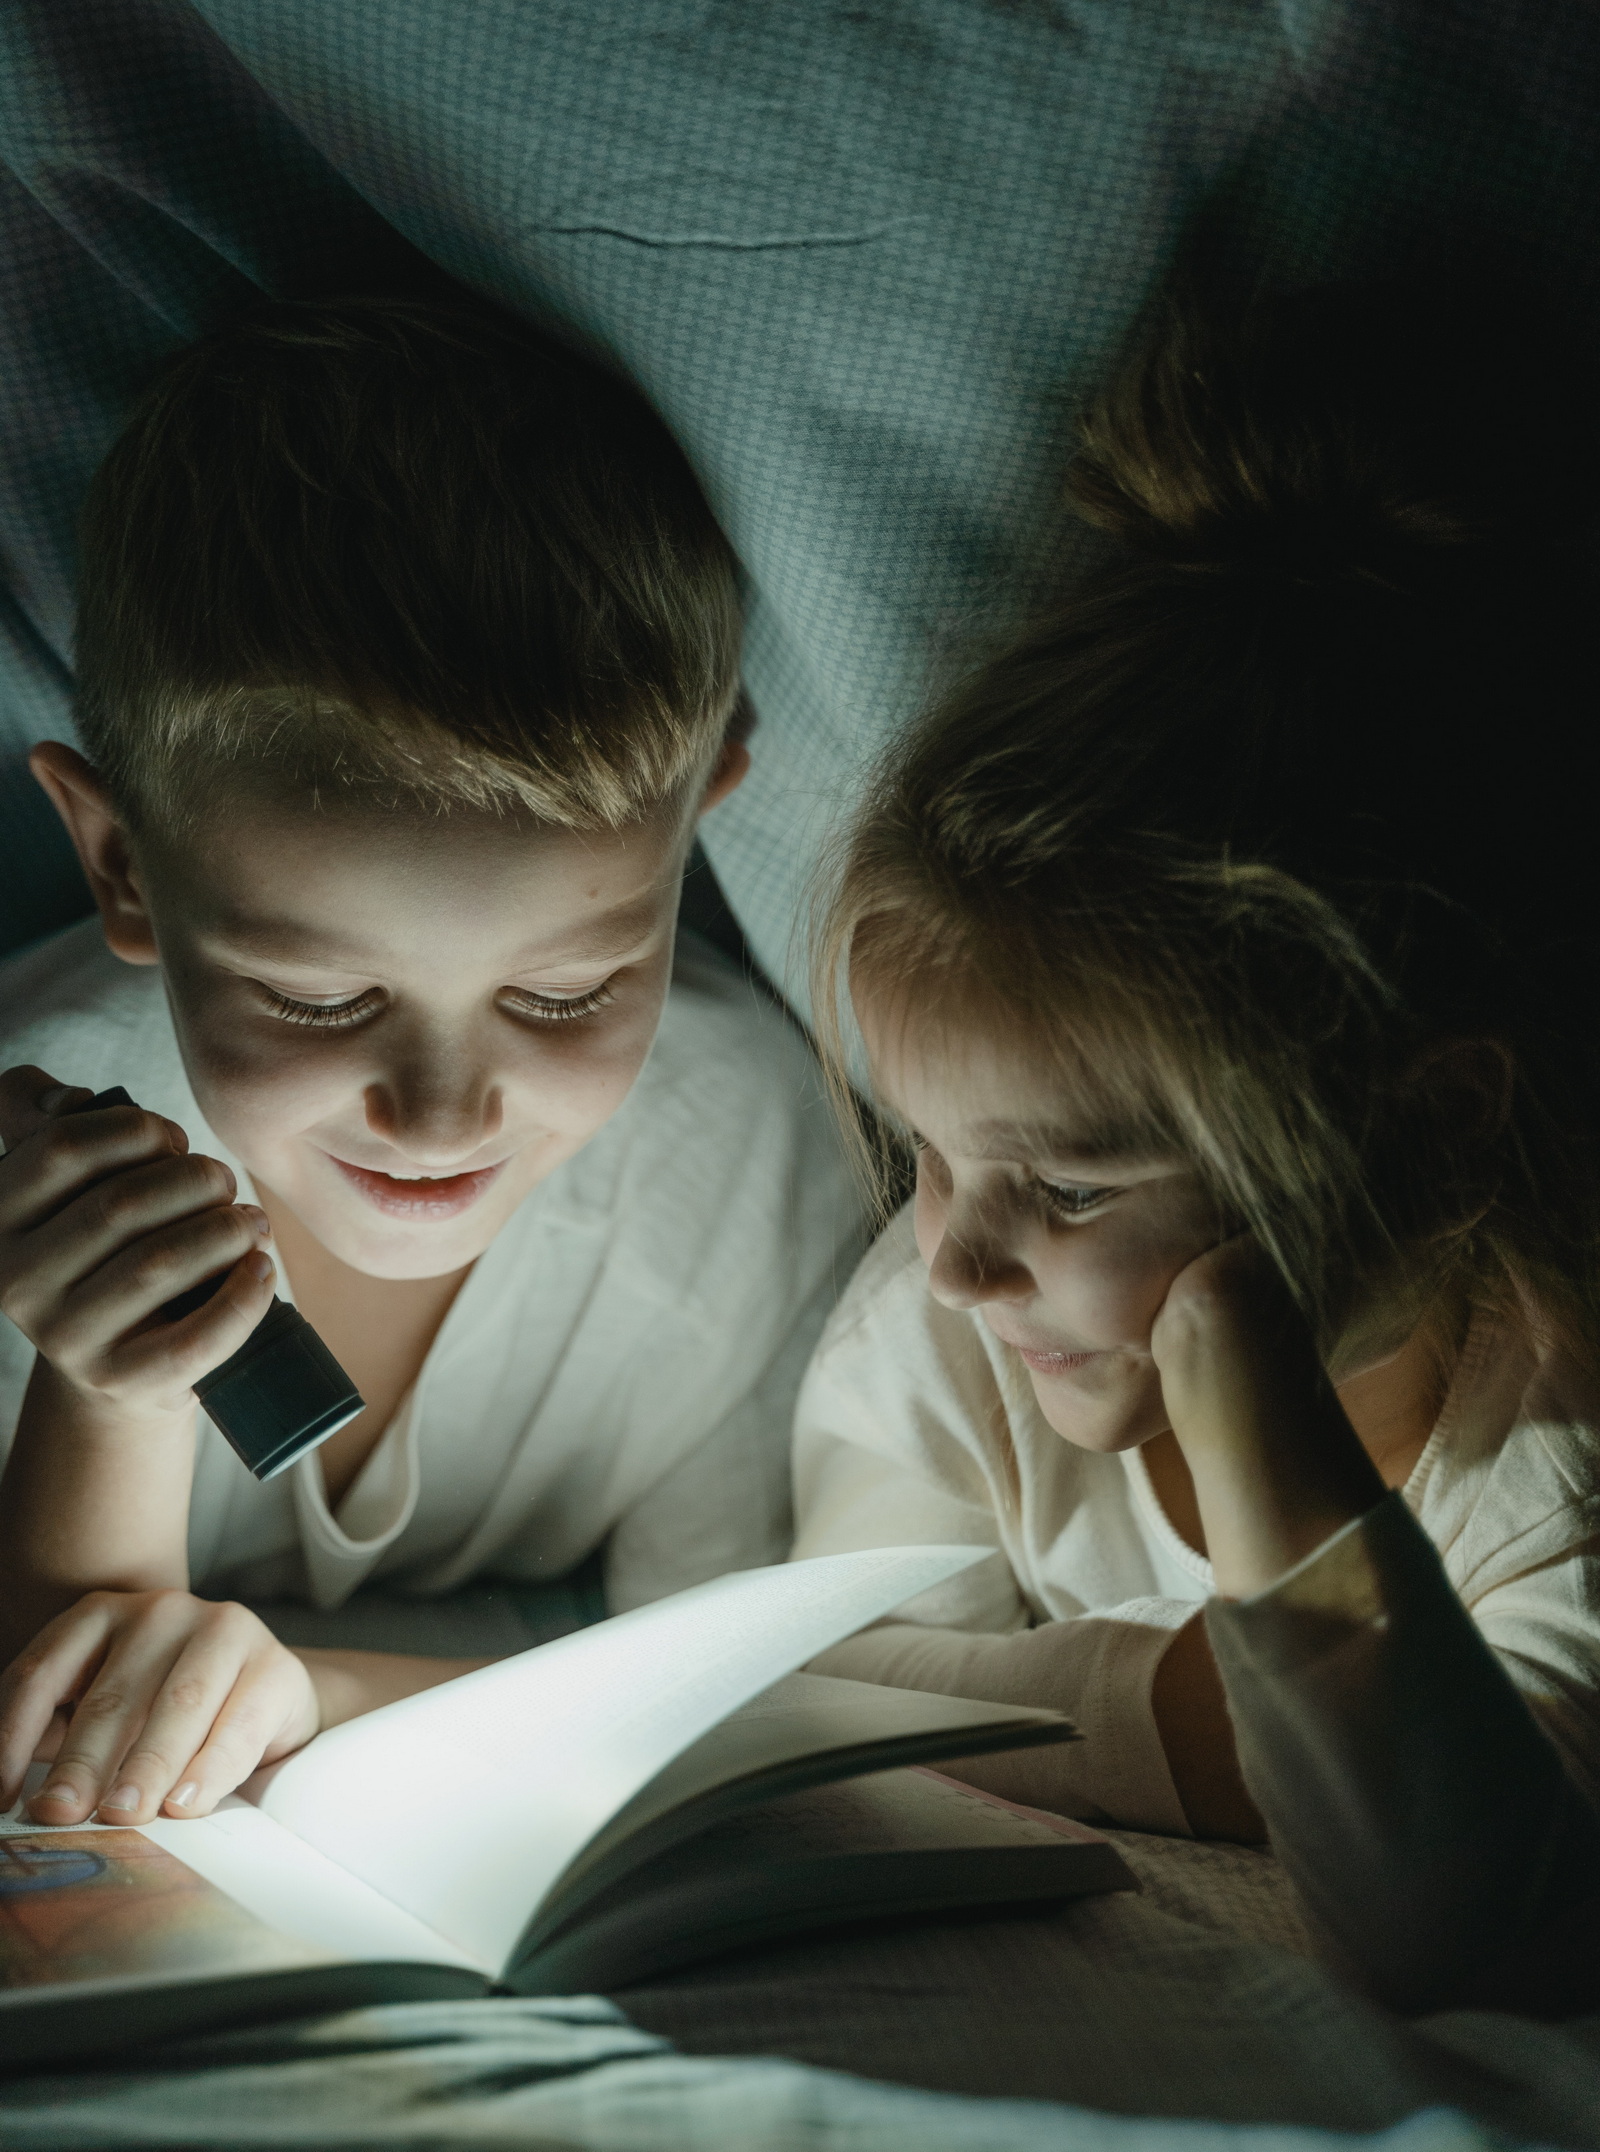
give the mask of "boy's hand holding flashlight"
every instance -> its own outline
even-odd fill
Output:
[[[131,1104],[86,1111],[91,1093],[62,1085],[39,1068],[21,1066],[0,1076],[0,1307],[38,1350],[34,1382],[49,1390],[52,1419],[64,1414],[83,1437],[111,1438],[193,1415],[193,1384],[244,1344],[272,1301],[273,1265],[264,1248],[271,1234],[264,1211],[236,1201],[236,1183],[227,1165],[191,1152],[181,1127]],[[216,1294],[176,1321],[161,1319],[168,1302],[224,1271]]]

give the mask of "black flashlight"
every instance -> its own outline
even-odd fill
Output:
[[[300,1312],[274,1296],[268,1311],[243,1345],[219,1366],[197,1380],[193,1388],[206,1412],[253,1475],[262,1482],[275,1477],[355,1418],[365,1403],[348,1375]],[[226,1271],[177,1296],[158,1311],[164,1320],[177,1321],[207,1303],[222,1285]],[[94,1096],[78,1112],[136,1103],[119,1085]]]

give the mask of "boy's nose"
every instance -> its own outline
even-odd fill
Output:
[[[499,1132],[503,1120],[501,1087],[488,1078],[457,1073],[454,1081],[442,1080],[439,1072],[411,1071],[368,1084],[364,1095],[368,1127],[402,1152],[408,1163],[430,1172],[463,1165]]]

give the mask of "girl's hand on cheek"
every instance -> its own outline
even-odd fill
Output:
[[[1183,1449],[1239,1445],[1259,1433],[1260,1414],[1307,1408],[1331,1394],[1310,1327],[1277,1270],[1251,1235],[1240,1235],[1223,1241],[1193,1260],[1174,1278],[1152,1328],[1151,1347],[1175,1433]]]
[[[1248,1235],[1213,1246],[1175,1278],[1152,1328],[1151,1343],[1170,1423],[1191,1477],[1219,1592],[1235,1598],[1265,1589],[1338,1530],[1382,1499],[1384,1485],[1357,1436],[1321,1362],[1312,1328],[1267,1256]]]
[[[27,1804],[36,1823],[58,1825],[89,1820],[130,1825],[148,1822],[161,1812],[176,1817],[204,1815],[262,1764],[288,1755],[318,1732],[322,1713],[308,1669],[242,1606],[207,1602],[179,1590],[140,1593],[95,1592],[50,1623],[0,1677],[0,1814],[16,1801],[29,1765],[42,1748],[55,1748],[46,1786]]]

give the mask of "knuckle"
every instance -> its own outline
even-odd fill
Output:
[[[209,1199],[220,1194],[231,1198],[235,1184],[231,1171],[219,1161],[201,1154],[187,1154],[182,1161],[182,1169],[197,1191]]]
[[[195,1602],[191,1594],[177,1586],[163,1586],[141,1595],[150,1613],[169,1617],[181,1614],[192,1608]]]
[[[35,1642],[26,1647],[13,1660],[5,1672],[3,1686],[5,1692],[9,1697],[35,1685],[46,1677],[48,1659]]]
[[[57,1756],[50,1770],[50,1784],[54,1786],[66,1783],[80,1799],[90,1799],[98,1778],[97,1770],[93,1763],[82,1755],[62,1753]]]
[[[134,1778],[136,1783],[159,1774],[170,1773],[175,1767],[171,1754],[154,1742],[141,1742],[128,1751],[119,1770],[119,1777],[125,1772]]]
[[[74,1723],[108,1723],[120,1717],[127,1707],[129,1699],[124,1691],[116,1687],[95,1687],[79,1702],[74,1713]]]
[[[241,1710],[232,1713],[213,1728],[205,1744],[210,1762],[247,1774],[260,1758],[264,1745],[263,1733],[256,1715]]]
[[[151,1291],[164,1295],[174,1282],[179,1265],[175,1251],[161,1240],[145,1239],[129,1252],[125,1275],[130,1286],[141,1293]]]
[[[206,1685],[197,1677],[186,1677],[169,1684],[165,1690],[164,1702],[184,1713],[196,1712],[203,1708],[207,1698]]]
[[[138,1222],[141,1205],[139,1191],[128,1186],[125,1177],[117,1176],[98,1183],[81,1198],[85,1223],[102,1234],[119,1235]]]
[[[31,1333],[32,1295],[28,1288],[27,1273],[15,1273],[0,1278],[0,1311],[27,1335]]]
[[[70,1119],[53,1121],[35,1136],[40,1161],[52,1169],[71,1168],[81,1160],[85,1149],[85,1137],[82,1129]]]

